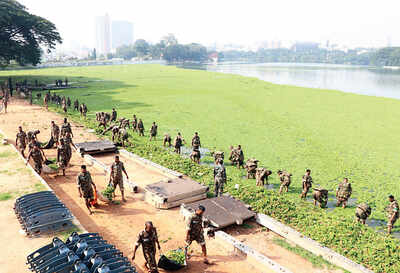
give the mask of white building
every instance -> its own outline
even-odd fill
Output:
[[[111,52],[111,36],[110,19],[107,13],[105,16],[102,16],[96,17],[96,20],[95,24],[96,28],[96,50],[98,55],[104,54],[105,55]]]

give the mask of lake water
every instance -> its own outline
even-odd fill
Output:
[[[255,77],[273,83],[306,87],[337,90],[367,95],[400,99],[400,69],[389,69],[358,66],[342,65],[318,64],[299,64],[277,63],[267,63],[263,64],[229,64],[207,65],[202,68],[211,71],[235,74],[246,76]]]

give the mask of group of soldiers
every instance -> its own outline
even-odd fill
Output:
[[[71,145],[74,146],[72,139],[73,135],[70,123],[68,121],[65,117],[61,128],[53,121],[51,123],[51,137],[45,148],[52,148],[56,143],[57,151],[57,163],[60,169],[62,169],[63,174],[65,177],[65,170],[67,167],[72,156],[72,150]],[[26,165],[31,158],[32,158],[34,164],[34,168],[37,173],[41,175],[43,165],[47,160],[46,156],[43,150],[44,149],[38,141],[37,136],[41,132],[38,130],[33,130],[26,133],[20,125],[16,137],[16,146],[24,158],[26,158]],[[28,145],[28,157],[25,156],[25,150]]]
[[[45,95],[43,99],[43,100],[44,105],[48,111],[48,106],[50,102],[53,103],[59,107],[65,112],[63,113],[67,113],[69,108],[73,106],[73,110],[75,111],[79,111],[81,116],[82,117],[86,118],[87,113],[88,109],[85,103],[81,103],[80,105],[78,99],[75,100],[72,106],[72,102],[70,98],[70,97],[61,96],[56,94],[57,93],[51,93],[49,90]],[[30,101],[32,105],[32,94],[30,91]],[[38,98],[40,98],[41,97],[41,93],[37,94]]]

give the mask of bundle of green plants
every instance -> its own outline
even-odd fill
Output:
[[[106,189],[102,191],[102,195],[107,198],[107,199],[111,201],[113,197],[114,190],[115,190],[113,186],[110,184],[105,188]]]
[[[181,249],[172,250],[168,251],[165,255],[168,259],[172,260],[179,264],[184,265],[185,263],[185,255],[184,250],[180,248]]]
[[[48,158],[46,162],[45,162],[47,166],[53,170],[58,170],[59,168],[59,167],[57,163],[57,159],[55,158]]]

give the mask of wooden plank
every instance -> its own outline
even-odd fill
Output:
[[[188,198],[183,199],[172,202],[160,202],[156,199],[154,199],[152,195],[147,192],[145,194],[145,201],[150,204],[157,208],[162,209],[168,209],[181,206],[183,204],[188,204],[197,201],[207,198],[207,194],[205,193],[198,195],[192,196]]]
[[[220,197],[213,199],[213,203],[214,202],[229,212],[232,216],[232,217],[236,219],[236,223],[237,225],[241,225],[245,219],[248,219],[253,217],[257,214],[256,213],[248,209],[246,205],[244,203],[229,196],[224,195]]]

